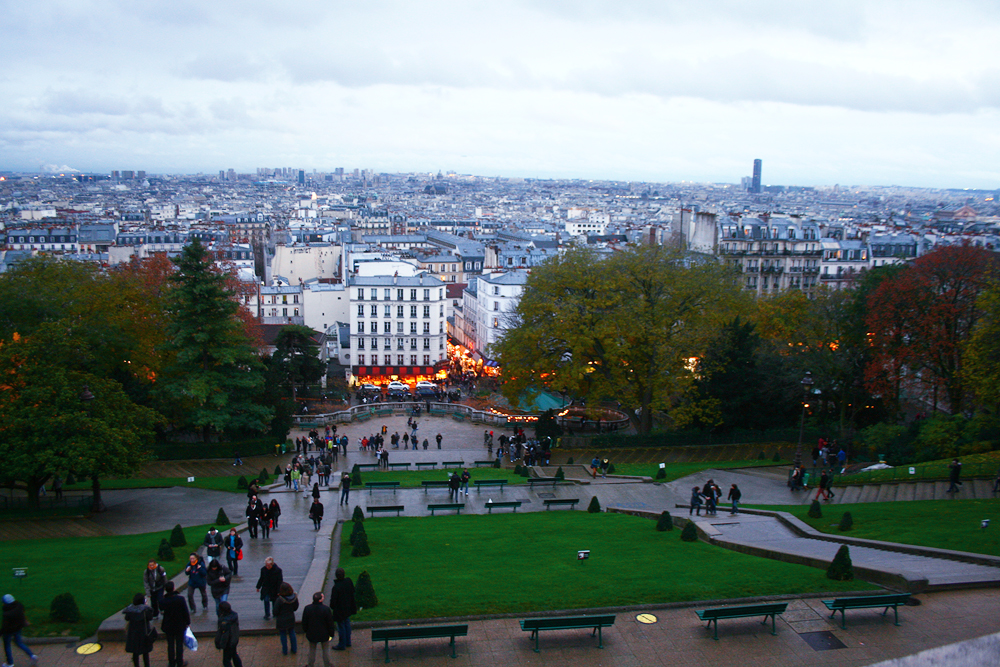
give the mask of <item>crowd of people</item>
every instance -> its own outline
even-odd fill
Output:
[[[706,516],[717,516],[717,507],[722,498],[722,489],[710,478],[702,487],[693,486],[689,506],[689,515],[695,514],[700,516],[702,506],[704,503]],[[737,515],[739,511],[739,504],[741,500],[742,493],[737,484],[733,483],[730,488],[726,499],[731,503],[731,515]]]

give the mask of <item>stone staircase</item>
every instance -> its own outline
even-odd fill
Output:
[[[837,486],[833,488],[834,497],[830,504],[847,503],[862,503],[946,499],[992,499],[1000,497],[1000,494],[993,492],[993,481],[986,479],[967,479],[963,483],[958,492],[953,494],[947,493],[949,483],[944,481],[910,482]],[[816,497],[816,487],[812,487],[800,495],[801,504],[809,504]]]

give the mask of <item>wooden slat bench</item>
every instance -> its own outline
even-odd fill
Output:
[[[552,506],[560,506],[569,505],[571,509],[575,509],[575,505],[579,503],[579,499],[547,499],[542,501],[548,511]]]
[[[823,600],[823,604],[832,611],[831,618],[835,618],[836,613],[840,610],[842,617],[842,628],[846,629],[845,609],[877,608],[884,607],[883,617],[887,614],[889,607],[893,607],[896,627],[900,625],[898,618],[898,605],[904,605],[910,598],[910,593],[904,594],[863,596],[844,598],[839,598],[832,600]]]
[[[454,413],[452,416],[453,419],[458,422],[464,422],[465,420],[465,415],[460,413]]]
[[[464,461],[445,461],[441,464],[443,468],[464,468]]]
[[[437,462],[418,462],[415,464],[417,470],[426,469],[433,469],[437,467]]]
[[[516,509],[521,506],[522,502],[520,501],[507,501],[503,502],[488,502],[484,505],[488,508],[488,513],[491,514],[493,508],[512,508],[514,513],[516,513]]]
[[[430,488],[449,488],[450,481],[445,480],[426,480],[421,482],[426,495],[427,490]]]
[[[408,470],[411,464],[412,463],[390,463],[389,466],[390,470],[395,470],[399,469]]]
[[[491,479],[489,480],[479,480],[474,482],[477,490],[477,493],[480,492],[482,487],[499,487],[502,493],[508,481],[504,479]]]
[[[390,512],[394,511],[397,513],[397,517],[399,516],[401,511],[404,511],[405,507],[401,505],[397,505],[393,506],[368,506],[367,509],[374,518],[374,512]]]
[[[593,629],[592,637],[595,633],[599,638],[598,648],[603,648],[602,628],[613,626],[615,619],[615,615],[586,615],[584,616],[539,618],[525,619],[520,621],[521,630],[532,632],[530,638],[535,640],[534,652],[539,653],[539,631],[573,629]]]
[[[400,481],[385,481],[383,482],[369,482],[365,483],[365,487],[368,489],[371,496],[374,489],[391,488],[395,496],[395,490],[400,487]]]
[[[763,616],[762,624],[766,624],[767,618],[770,617],[772,621],[772,635],[776,635],[776,616],[786,611],[787,603],[768,604],[740,606],[700,610],[696,610],[696,614],[703,621],[708,621],[706,628],[711,628],[714,622],[714,634],[713,639],[718,640],[717,620],[722,619],[728,619],[758,617]]]
[[[478,460],[474,462],[474,467],[478,468],[483,467],[493,467],[495,460]]]
[[[542,485],[551,484],[554,488],[560,480],[554,477],[541,477],[537,478],[528,478],[527,481],[530,489],[537,485]]]
[[[385,662],[389,664],[389,641],[450,637],[451,658],[457,658],[455,637],[468,635],[468,624],[464,625],[436,626],[421,626],[390,628],[372,628],[372,642],[385,641]]]
[[[377,463],[372,463],[370,464],[356,464],[360,471],[366,471],[377,470],[381,464]]]
[[[427,505],[428,510],[430,510],[433,517],[435,510],[455,510],[459,515],[465,507],[465,503],[446,503],[444,504],[431,504]]]

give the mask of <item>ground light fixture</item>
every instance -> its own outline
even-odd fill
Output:
[[[90,642],[79,645],[74,651],[79,655],[91,655],[101,651],[103,647],[102,644],[94,642]]]

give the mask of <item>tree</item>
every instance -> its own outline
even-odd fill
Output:
[[[965,346],[964,353],[965,365],[964,376],[970,389],[979,403],[987,407],[995,414],[1000,413],[1000,280],[994,279],[980,295],[978,305],[982,314]]]
[[[502,339],[493,348],[503,370],[503,394],[514,403],[546,386],[569,390],[575,395],[596,401],[614,397],[622,404],[640,431],[647,432],[653,427],[653,410],[668,410],[692,380],[688,361],[703,354],[709,338],[720,322],[733,315],[744,296],[735,283],[732,272],[713,261],[683,256],[659,246],[634,246],[605,258],[586,248],[575,248],[542,264],[533,271]]]
[[[258,402],[264,386],[263,367],[239,316],[241,307],[236,301],[225,276],[213,263],[210,255],[196,239],[175,260],[178,270],[170,277],[171,287],[166,297],[170,318],[164,351],[170,358],[156,389],[159,404],[176,426],[199,431],[203,440],[209,440],[213,434],[223,435],[228,431],[263,431],[272,418],[271,410]]]
[[[318,382],[326,370],[326,364],[319,359],[318,344],[314,338],[318,333],[308,327],[296,325],[282,327],[275,340],[275,350],[271,359],[271,370],[280,383],[289,386],[293,401],[297,396],[296,391],[298,386]]]
[[[841,545],[838,550],[826,573],[828,578],[838,581],[848,581],[854,579],[853,567],[848,545]]]

